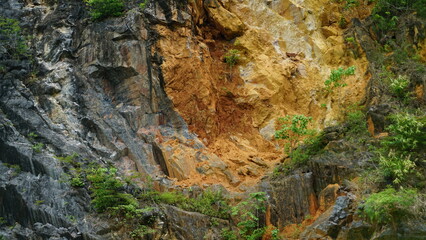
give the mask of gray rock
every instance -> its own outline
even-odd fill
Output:
[[[311,225],[302,233],[301,238],[304,239],[315,239],[328,236],[336,239],[342,227],[346,225],[349,220],[348,219],[351,213],[350,209],[350,205],[353,200],[351,197],[345,196],[341,196],[336,199],[335,205],[331,207],[325,212]]]

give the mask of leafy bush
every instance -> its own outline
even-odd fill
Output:
[[[231,49],[225,54],[224,59],[226,64],[227,63],[229,66],[229,80],[232,80],[232,74],[233,68],[238,62],[240,58],[240,54],[239,50],[235,49]]]
[[[312,117],[307,117],[303,115],[287,115],[282,118],[278,118],[278,123],[282,124],[280,129],[275,132],[275,139],[279,139],[288,140],[289,142],[285,147],[285,152],[292,153],[293,149],[297,147],[299,142],[301,141],[304,136],[313,135],[314,131],[308,128],[308,124],[312,121]]]
[[[359,106],[354,105],[349,107],[346,113],[345,119],[348,126],[348,129],[347,134],[351,137],[358,137],[361,135],[367,135],[368,131],[367,125],[366,122],[366,116],[365,114]]]
[[[389,224],[395,225],[408,218],[412,215],[410,208],[413,205],[417,195],[417,191],[414,189],[405,189],[398,191],[392,188],[388,188],[380,192],[376,193],[370,195],[361,206],[360,211],[361,216],[371,223],[377,226],[381,226]]]
[[[147,4],[147,1],[149,0],[143,0],[139,5],[140,9],[143,10],[146,8]]]
[[[374,8],[372,13],[375,24],[375,31],[381,34],[385,34],[389,31],[396,30],[399,18],[398,17],[405,13],[410,12],[416,12],[418,16],[422,18],[426,18],[426,0],[378,0]]]
[[[79,176],[75,176],[77,177],[72,177],[70,181],[70,185],[74,187],[82,187],[86,184],[84,184],[84,180]]]
[[[410,174],[414,173],[416,164],[412,160],[410,155],[406,156],[397,154],[393,151],[391,151],[385,155],[379,155],[379,164],[380,170],[386,179],[391,180],[395,184],[400,184],[405,181]]]
[[[89,8],[90,14],[93,20],[100,20],[104,18],[111,17],[118,17],[123,15],[124,7],[125,7],[124,2],[123,0],[85,0],[86,3]]]
[[[33,145],[32,144],[32,148],[35,152],[40,153],[44,146],[44,144],[42,143],[37,143]]]
[[[306,165],[309,159],[313,156],[321,153],[326,144],[323,140],[323,135],[319,134],[315,135],[313,134],[307,137],[304,141],[302,145],[298,147],[289,153],[290,161],[285,163],[281,164],[273,170],[273,177],[277,177],[281,174],[287,175],[296,168]]]
[[[19,25],[19,21],[14,19],[4,18],[0,17],[0,47],[2,46],[6,49],[8,54],[12,57],[16,59],[26,56],[28,56],[28,48],[26,43],[27,41],[26,37],[23,34],[22,30]]]
[[[156,230],[149,227],[145,225],[139,225],[136,229],[130,232],[130,237],[133,239],[141,239],[146,236],[146,235],[151,234],[156,232]]]
[[[409,81],[407,78],[408,77],[400,76],[399,77],[390,79],[390,89],[392,93],[393,94],[397,97],[402,99],[406,99],[410,95],[407,88],[408,88],[410,82]]]
[[[321,152],[325,145],[323,141],[323,135],[319,134],[314,136],[315,135],[310,136],[304,140],[304,145],[299,147],[293,151],[290,155],[292,164],[295,166],[301,166],[305,164],[310,157],[315,155]]]
[[[240,58],[240,54],[239,50],[235,49],[230,49],[226,54],[224,57],[225,61],[230,67],[231,68],[237,64]]]
[[[249,198],[245,201],[240,202],[238,205],[232,208],[232,215],[234,216],[239,215],[239,222],[236,224],[239,228],[239,234],[243,239],[252,240],[262,239],[261,238],[265,232],[265,228],[259,224],[259,214],[266,212],[266,194],[263,192],[259,192],[255,193],[251,193]]]
[[[383,143],[385,147],[389,149],[392,148],[401,151],[410,151],[426,149],[426,117],[416,117],[416,116],[404,113],[400,113],[392,116],[391,119],[394,122],[386,128],[389,131],[390,135]]]
[[[392,30],[395,30],[397,26],[399,20],[397,16],[391,16],[389,12],[386,12],[385,15],[374,14],[373,17],[374,23],[375,21],[375,26],[374,28],[376,32],[382,33],[382,34]]]
[[[232,229],[228,228],[225,228],[221,230],[221,236],[223,240],[238,240],[238,238],[236,234]]]
[[[373,14],[377,14],[383,16],[398,16],[404,13],[408,12],[412,12],[416,11],[418,16],[421,17],[425,18],[426,16],[426,0],[377,0],[376,4],[373,10]]]
[[[142,195],[142,199],[150,199],[156,202],[160,203],[164,203],[176,206],[186,210],[191,211],[199,212],[206,215],[220,218],[225,219],[229,217],[229,207],[224,197],[220,191],[214,191],[206,190],[196,198],[191,198],[187,197],[181,193],[177,192],[165,192],[161,193],[153,191],[147,193]]]
[[[108,209],[122,205],[132,205],[136,207],[139,205],[136,199],[132,195],[122,192],[121,189],[124,185],[121,181],[116,178],[117,169],[113,168],[100,168],[96,169],[92,169],[90,173],[87,175],[87,179],[91,182],[92,198],[92,203],[98,212],[104,212]]]
[[[346,69],[342,68],[338,68],[337,70],[332,70],[331,73],[330,77],[324,82],[325,87],[324,90],[328,92],[332,92],[333,89],[339,87],[344,87],[348,85],[344,83],[342,83],[343,77],[344,77],[356,74],[355,73],[355,68],[356,67],[352,66]]]

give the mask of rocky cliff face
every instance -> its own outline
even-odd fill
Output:
[[[88,161],[117,167],[123,177],[139,172],[144,180],[152,177],[157,189],[171,189],[183,187],[221,185],[238,198],[248,192],[263,190],[270,195],[268,222],[278,227],[303,222],[307,215],[318,216],[326,211],[324,219],[338,218],[346,214],[353,199],[346,193],[339,197],[336,189],[327,192],[331,184],[342,184],[346,175],[358,172],[371,156],[367,151],[325,155],[313,160],[309,169],[281,179],[262,180],[282,158],[282,150],[273,139],[277,117],[295,113],[313,116],[318,130],[342,120],[341,108],[366,99],[373,103],[374,93],[366,91],[372,72],[368,62],[372,57],[361,50],[356,57],[347,50],[348,45],[338,24],[337,5],[325,0],[230,1],[226,0],[194,1],[163,0],[149,1],[143,11],[133,1],[129,2],[124,16],[97,21],[91,21],[83,1],[41,1],[1,0],[0,16],[19,20],[30,36],[31,58],[12,59],[0,48],[0,60],[4,70],[0,72],[0,162],[0,214],[5,222],[0,224],[7,239],[114,239],[124,235],[109,221],[99,217],[90,205],[89,190],[82,188],[74,188],[62,178],[70,169],[59,158],[78,153],[77,161]],[[169,206],[155,216],[160,234],[151,237],[157,239],[220,239],[219,229],[230,223],[221,220],[216,228],[205,215],[186,212]],[[333,68],[356,66],[356,75],[346,79],[348,86],[326,95],[321,89]],[[232,68],[224,62],[224,56],[230,49],[238,49],[241,55],[238,64]],[[365,6],[350,14],[362,18],[368,15],[372,6]],[[368,48],[368,39],[361,43],[364,50]],[[327,211],[336,200],[336,210]],[[327,235],[337,235],[340,230],[334,230]]]

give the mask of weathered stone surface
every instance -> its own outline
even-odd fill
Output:
[[[354,200],[352,195],[351,197],[345,196],[341,196],[336,199],[335,205],[331,207],[324,213],[311,225],[302,233],[301,238],[304,239],[317,239],[325,237],[332,237],[333,239],[337,237],[341,228],[348,222],[351,215],[350,204]]]
[[[343,147],[344,148],[339,147],[336,151],[339,153],[327,152],[318,156],[312,157],[310,164],[310,168],[313,174],[315,192],[318,193],[322,191],[329,184],[342,184],[344,179],[349,179],[362,169],[373,156],[373,154],[368,152],[363,152],[353,151],[351,147],[346,144],[342,144],[348,147],[347,148]]]
[[[333,205],[338,195],[338,191],[340,187],[338,184],[330,184],[319,193],[318,195],[319,209],[317,210],[321,211],[325,211],[326,210]]]
[[[29,59],[13,60],[4,52],[0,51],[0,65],[5,68],[0,73],[0,215],[7,223],[0,225],[0,232],[10,239],[107,239],[127,234],[118,232],[115,226],[104,219],[94,219],[88,190],[84,188],[73,188],[63,177],[71,166],[65,166],[54,156],[66,156],[78,152],[78,162],[83,160],[116,166],[126,174],[136,171],[150,176],[164,186],[171,186],[171,181],[167,177],[174,169],[169,169],[163,152],[164,142],[179,139],[180,145],[192,141],[191,149],[196,156],[197,149],[206,148],[188,129],[182,118],[173,109],[173,105],[165,93],[163,78],[160,66],[162,58],[151,49],[156,36],[147,24],[144,16],[136,9],[127,12],[125,16],[96,22],[89,21],[84,3],[80,1],[61,1],[50,6],[42,3],[36,7],[29,2],[24,3],[12,0],[0,2],[0,16],[19,18],[23,24],[34,36],[35,65],[39,69],[31,69]],[[147,10],[151,10],[153,21],[165,24],[183,23],[189,18],[179,9],[176,1],[158,1]],[[31,82],[27,80],[29,72],[40,70]],[[216,168],[226,167],[216,156]],[[17,228],[11,232],[7,229],[16,223]],[[168,18],[167,6],[173,14]],[[181,172],[186,176],[189,172]]]
[[[317,200],[313,186],[313,181],[314,181],[312,173],[301,173],[299,174],[292,175],[281,178],[277,178],[266,181],[262,183],[262,190],[266,191],[270,197],[268,201],[270,205],[270,222],[276,226],[284,226],[291,223],[301,223],[307,215],[314,215],[318,207]]]
[[[371,239],[374,230],[373,226],[363,221],[358,220],[351,223],[347,226],[342,228],[342,229],[337,238],[339,240],[366,240]]]
[[[221,229],[228,226],[228,221],[222,219],[210,217],[199,213],[192,212],[188,212],[172,206],[163,205],[165,215],[167,216],[168,221],[168,227],[173,235],[172,239],[185,240],[197,240],[202,239],[215,240],[221,240]]]
[[[241,35],[245,29],[245,24],[233,13],[224,8],[220,0],[211,0],[209,1],[204,1],[204,7],[208,14],[208,15],[212,20],[216,26],[221,32],[225,37],[227,39],[232,39]]]

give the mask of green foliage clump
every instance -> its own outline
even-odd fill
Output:
[[[227,63],[229,67],[229,80],[232,80],[232,75],[233,67],[239,62],[240,56],[240,51],[236,49],[231,49],[225,54],[224,59],[226,64]]]
[[[231,68],[237,64],[240,58],[240,54],[239,50],[235,49],[230,49],[226,54],[224,57],[225,61],[230,67]]]
[[[265,232],[265,228],[259,224],[259,214],[266,212],[266,202],[267,198],[265,192],[257,192],[255,193],[251,193],[249,198],[245,201],[240,202],[238,205],[232,208],[232,216],[239,216],[239,222],[236,224],[239,228],[239,236],[244,239],[251,240],[256,240],[261,238]],[[232,239],[231,237],[227,239]]]
[[[408,78],[403,76],[399,76],[399,77],[390,79],[390,89],[392,93],[393,94],[397,97],[401,99],[406,99],[408,98],[410,94],[407,88],[408,88],[410,82],[409,82]]]
[[[83,187],[85,184],[83,179],[79,176],[74,176],[76,177],[72,177],[70,181],[70,185],[74,187]]]
[[[0,46],[4,47],[7,51],[10,56],[15,59],[19,59],[28,55],[27,37],[23,36],[23,32],[19,25],[19,21],[18,20],[0,17]]]
[[[85,0],[86,3],[89,8],[90,14],[93,20],[100,20],[109,17],[118,17],[123,15],[124,7],[125,7],[124,2],[123,0]]]
[[[37,143],[33,145],[32,144],[32,148],[35,152],[40,153],[44,146],[44,144],[42,143]]]
[[[146,1],[148,0],[143,0],[139,5],[140,9],[143,10],[146,8],[147,2]]]
[[[78,154],[77,153],[73,153],[73,154],[62,157],[58,156],[54,157],[57,159],[63,164],[74,165],[77,163],[75,160],[78,156]]]
[[[92,169],[87,177],[91,184],[92,196],[92,203],[98,212],[104,212],[110,208],[116,207],[122,205],[132,205],[136,207],[138,206],[138,202],[132,195],[122,192],[123,182],[116,178],[117,169],[113,168],[99,168],[97,169]]]
[[[291,164],[293,167],[302,166],[306,164],[310,157],[320,153],[325,146],[323,140],[323,135],[319,134],[320,135],[314,135],[310,136],[303,141],[304,145],[299,147],[293,151],[291,152],[290,156],[291,160]]]
[[[380,192],[376,193],[370,195],[361,206],[360,211],[360,215],[372,224],[380,226],[390,224],[394,226],[404,220],[408,218],[413,214],[410,210],[410,208],[414,203],[418,193],[415,189],[404,189],[397,191],[393,188],[388,188]]]
[[[231,229],[229,228],[223,228],[221,231],[221,238],[224,240],[238,240],[237,234]]]
[[[165,192],[161,193],[153,191],[142,195],[142,198],[149,199],[159,203],[164,203],[176,206],[186,210],[191,211],[199,212],[206,215],[219,218],[225,219],[229,217],[229,207],[225,198],[221,192],[217,191],[206,190],[196,198],[190,198],[178,192]]]
[[[386,128],[389,132],[389,136],[381,142],[381,146],[378,151],[379,153],[379,170],[386,180],[399,185],[405,183],[408,178],[416,175],[416,165],[420,152],[426,149],[426,117],[417,117],[413,115],[405,113],[400,113],[391,116],[392,123]]]
[[[296,115],[290,116],[288,115],[278,120],[283,124],[280,129],[275,132],[275,138],[289,140],[284,149],[290,158],[290,162],[285,163],[280,165],[274,169],[273,176],[275,177],[282,173],[287,174],[294,169],[305,165],[311,156],[313,156],[321,152],[324,147],[323,136],[322,134],[317,134],[315,130],[308,128],[309,124],[313,118],[302,115]],[[305,139],[301,142],[304,137]]]
[[[21,171],[21,167],[19,165],[13,164],[3,163],[3,165],[14,170],[14,174],[19,174]]]
[[[143,225],[139,225],[136,229],[130,232],[130,237],[133,239],[141,239],[145,237],[146,235],[155,233],[156,231],[156,230],[149,227],[150,226]]]
[[[426,18],[426,0],[378,0],[373,10],[372,14],[375,25],[375,30],[380,34],[386,34],[387,32],[396,30],[397,28],[399,17],[403,14],[409,12],[416,12],[418,16],[422,18]]]
[[[413,115],[404,113],[396,114],[391,117],[391,119],[394,122],[386,128],[389,131],[390,135],[383,143],[386,148],[391,148],[395,149],[399,151],[407,151],[424,150],[426,147],[426,117],[417,117]]]
[[[404,13],[409,12],[416,12],[419,17],[426,18],[426,0],[377,0],[376,4],[373,10],[373,14],[377,14],[383,16],[387,15],[392,16],[398,16]]]
[[[327,92],[332,92],[335,88],[340,87],[344,87],[348,85],[346,83],[342,83],[343,77],[345,77],[356,74],[355,73],[355,68],[356,67],[352,66],[345,69],[343,68],[339,68],[335,70],[332,70],[331,73],[330,77],[324,82],[325,88],[323,89]]]
[[[358,5],[360,4],[358,0],[344,0],[345,5],[344,6],[344,10],[348,10],[356,6],[360,6]],[[339,0],[341,1],[343,0]]]
[[[0,226],[6,223],[6,220],[2,217],[0,217]]]
[[[303,115],[287,115],[284,117],[278,118],[278,122],[281,124],[281,128],[275,132],[275,139],[281,139],[290,141],[286,144],[285,151],[291,153],[293,149],[297,147],[302,138],[306,136],[310,136],[314,134],[314,131],[308,128],[308,124],[312,122],[312,117],[307,117]]]
[[[355,138],[359,139],[359,137],[365,135],[365,137],[368,133],[368,131],[366,121],[366,116],[362,109],[359,106],[353,105],[348,108],[345,118],[346,122],[346,123],[348,127],[347,134],[350,138]]]
[[[400,184],[406,180],[409,175],[415,172],[415,167],[416,167],[415,163],[411,159],[410,155],[406,156],[398,154],[397,155],[394,151],[390,151],[390,152],[384,155],[379,155],[379,166],[381,171],[385,178],[391,180],[395,184]]]

